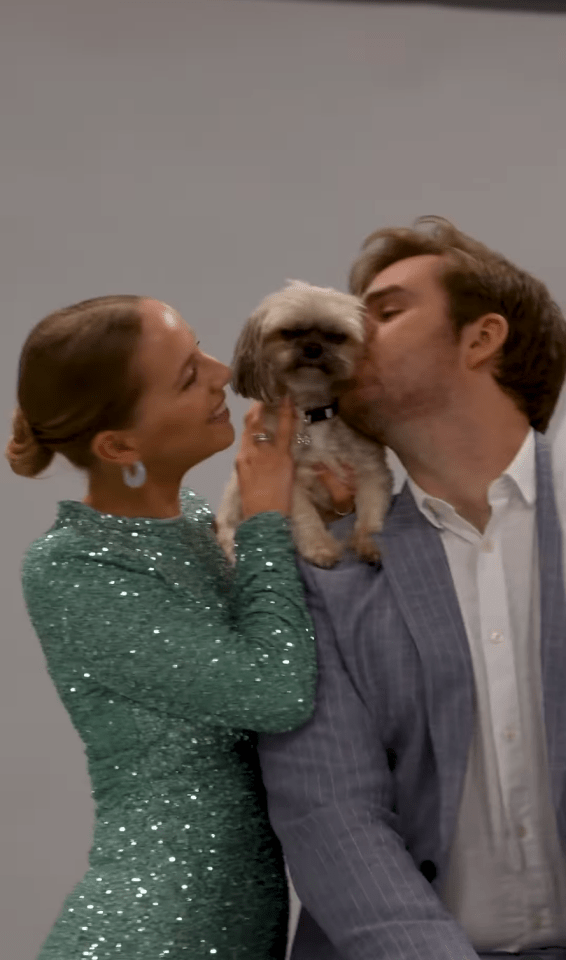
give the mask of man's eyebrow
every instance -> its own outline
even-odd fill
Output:
[[[369,290],[363,297],[364,302],[367,306],[368,301],[381,300],[392,294],[410,294],[410,291],[399,285],[390,285],[380,289]]]

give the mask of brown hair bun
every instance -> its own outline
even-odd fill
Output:
[[[35,477],[47,468],[53,460],[54,452],[40,443],[34,435],[30,426],[22,410],[18,407],[14,412],[12,422],[12,435],[6,447],[5,454],[13,471],[18,475],[30,477]]]

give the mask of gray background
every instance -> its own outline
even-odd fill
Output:
[[[564,166],[566,159],[566,18],[404,5],[271,2],[252,0],[3,0],[0,12],[0,272],[2,297],[0,398],[7,437],[19,349],[29,328],[48,311],[75,300],[110,292],[143,292],[174,304],[200,333],[204,348],[227,362],[241,324],[260,298],[290,277],[344,287],[349,264],[364,236],[381,224],[410,222],[418,214],[441,213],[541,276],[563,305],[566,300]],[[60,463],[39,481],[16,478],[1,464],[2,642],[0,646],[0,924],[3,958],[32,960],[69,890],[85,869],[92,813],[82,748],[48,680],[39,648],[27,621],[19,587],[19,563],[26,545],[51,524],[57,499],[82,496],[81,479]],[[233,449],[194,470],[188,481],[216,506],[231,465]],[[238,430],[246,403],[230,400]],[[563,449],[560,412],[555,422],[556,450]]]

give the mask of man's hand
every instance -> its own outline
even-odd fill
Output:
[[[354,470],[347,464],[341,463],[348,478],[346,483],[323,464],[315,464],[314,469],[316,474],[330,495],[335,510],[321,512],[326,524],[336,520],[341,516],[352,513],[355,508],[355,494],[356,490]]]

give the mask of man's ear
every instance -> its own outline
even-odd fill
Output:
[[[122,466],[130,466],[136,462],[139,458],[137,450],[125,433],[114,431],[102,431],[95,436],[91,443],[91,451],[96,458],[109,465]]]
[[[509,329],[507,319],[498,313],[489,313],[479,318],[475,322],[464,327],[462,331],[462,336],[466,351],[466,364],[469,369],[476,369],[487,363],[493,362],[499,354],[501,349],[507,338]]]

